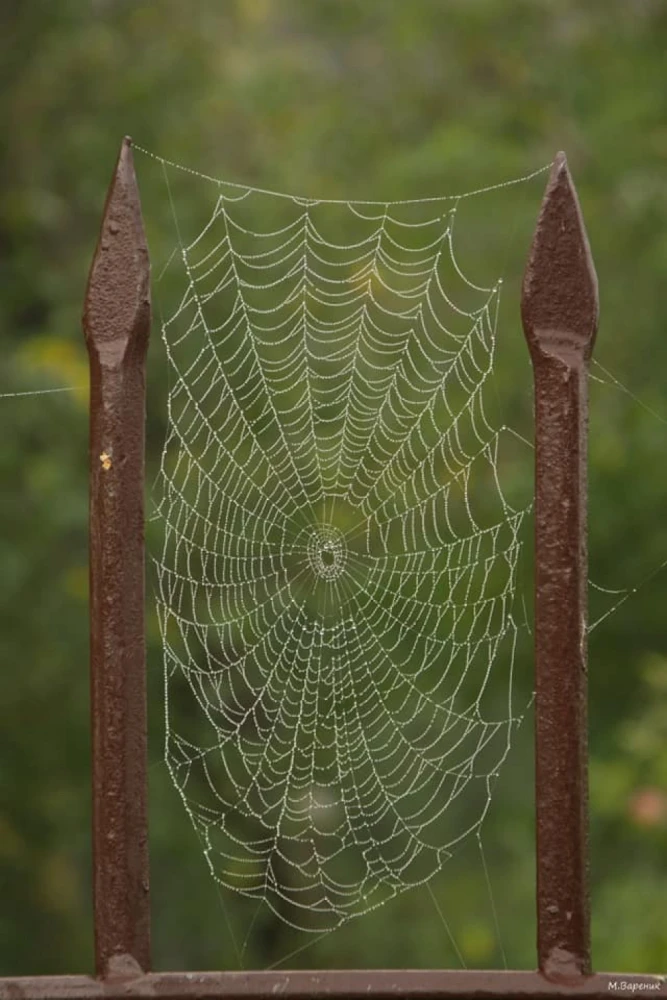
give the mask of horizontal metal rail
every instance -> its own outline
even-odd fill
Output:
[[[654,976],[599,974],[561,982],[551,981],[539,973],[526,971],[429,971],[355,970],[339,971],[155,973],[128,979],[120,977],[102,980],[81,976],[40,977],[0,980],[0,1000],[139,1000],[143,998],[167,998],[173,1000],[273,1000],[277,997],[295,1000],[369,1000],[395,1000],[402,998],[417,1000],[499,1000],[503,998],[516,998],[570,996],[603,999],[613,995],[667,996],[664,979]]]

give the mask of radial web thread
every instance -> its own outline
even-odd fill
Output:
[[[157,564],[159,614],[164,645],[167,765],[218,882],[266,905],[296,928],[321,932],[375,908],[402,890],[425,883],[482,823],[518,716],[512,704],[512,668],[517,628],[513,608],[524,509],[514,509],[503,495],[498,474],[498,447],[505,428],[492,426],[485,409],[485,387],[493,366],[500,282],[483,288],[463,274],[454,249],[458,199],[411,203],[334,203],[293,198],[218,185],[209,219],[194,240],[180,239],[174,258],[182,283],[180,301],[162,327],[172,377],[168,433],[162,458],[157,514],[164,524],[164,547]]]

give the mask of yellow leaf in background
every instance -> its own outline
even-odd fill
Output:
[[[240,7],[240,11],[242,15],[247,23],[257,25],[266,21],[270,13],[272,5],[270,0],[241,0]]]
[[[65,575],[64,586],[66,593],[76,599],[82,601],[88,600],[89,582],[89,571],[87,566],[76,566],[69,569]]]
[[[18,351],[18,360],[27,371],[26,381],[40,382],[40,389],[48,377],[54,388],[72,387],[72,395],[79,404],[87,406],[89,393],[88,380],[88,362],[83,345],[55,336],[45,336],[32,340]]]
[[[475,922],[465,925],[459,937],[459,943],[461,950],[471,966],[482,963],[491,958],[494,952],[496,941],[492,928],[486,923]]]
[[[43,859],[38,876],[38,884],[41,898],[46,908],[51,912],[68,913],[75,909],[80,890],[77,871],[68,857],[60,853],[52,853]]]

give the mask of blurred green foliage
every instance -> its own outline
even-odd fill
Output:
[[[593,631],[591,641],[591,780],[594,961],[597,968],[660,972],[667,949],[664,902],[667,885],[667,706],[666,573],[657,572],[667,557],[667,383],[665,376],[667,237],[667,90],[664,85],[667,9],[661,0],[346,0],[159,0],[5,0],[0,11],[3,141],[0,151],[0,338],[3,354],[0,394],[59,385],[76,387],[63,395],[0,399],[0,670],[0,974],[87,971],[93,966],[90,897],[86,522],[86,358],[78,323],[84,286],[109,175],[123,133],[169,158],[215,175],[281,190],[333,197],[400,198],[462,191],[527,173],[565,147],[575,174],[600,278],[603,318],[595,356],[640,402],[614,386],[594,367],[591,424],[591,576],[609,589],[638,589]],[[476,845],[462,851],[433,882],[433,894],[467,965],[501,965],[491,895],[508,964],[528,968],[534,963],[531,727],[523,726],[501,779],[482,839],[492,893]],[[162,968],[239,967],[232,939],[243,942],[246,912],[234,897],[218,895],[162,762],[163,717],[158,630],[150,615],[151,848],[155,965]],[[459,963],[430,895],[410,891],[366,919],[314,943],[270,921],[255,928],[242,959],[244,965],[433,966]],[[468,269],[506,275],[496,385],[501,418],[530,436],[530,374],[518,319],[518,282],[542,189],[539,179],[497,200],[493,216],[472,218],[463,252]],[[173,232],[160,171],[136,154],[154,268],[157,273],[173,249]],[[150,358],[148,445],[152,480],[165,431],[166,370],[156,335]],[[202,209],[202,187],[190,182],[177,191],[180,216],[194,220]],[[518,666],[518,688],[529,697],[531,660],[524,650]],[[592,621],[614,605],[614,598],[593,593]],[[520,490],[530,474],[522,464],[508,470]]]

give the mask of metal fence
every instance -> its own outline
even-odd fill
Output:
[[[94,1000],[98,998],[274,998],[403,998],[575,996],[604,997],[611,993],[664,991],[660,977],[591,973],[588,868],[587,733],[587,557],[586,530],[588,371],[598,319],[597,281],[575,189],[563,153],[556,157],[542,205],[522,288],[522,318],[534,369],[536,465],[535,648],[536,698],[537,971],[418,970],[151,973],[147,814],[147,746],[144,614],[144,469],[145,369],[151,317],[149,260],[129,139],[124,140],[109,191],[85,299],[84,328],[90,359],[90,594],[94,909],[96,977],[81,975],[0,979],[0,1000]]]

